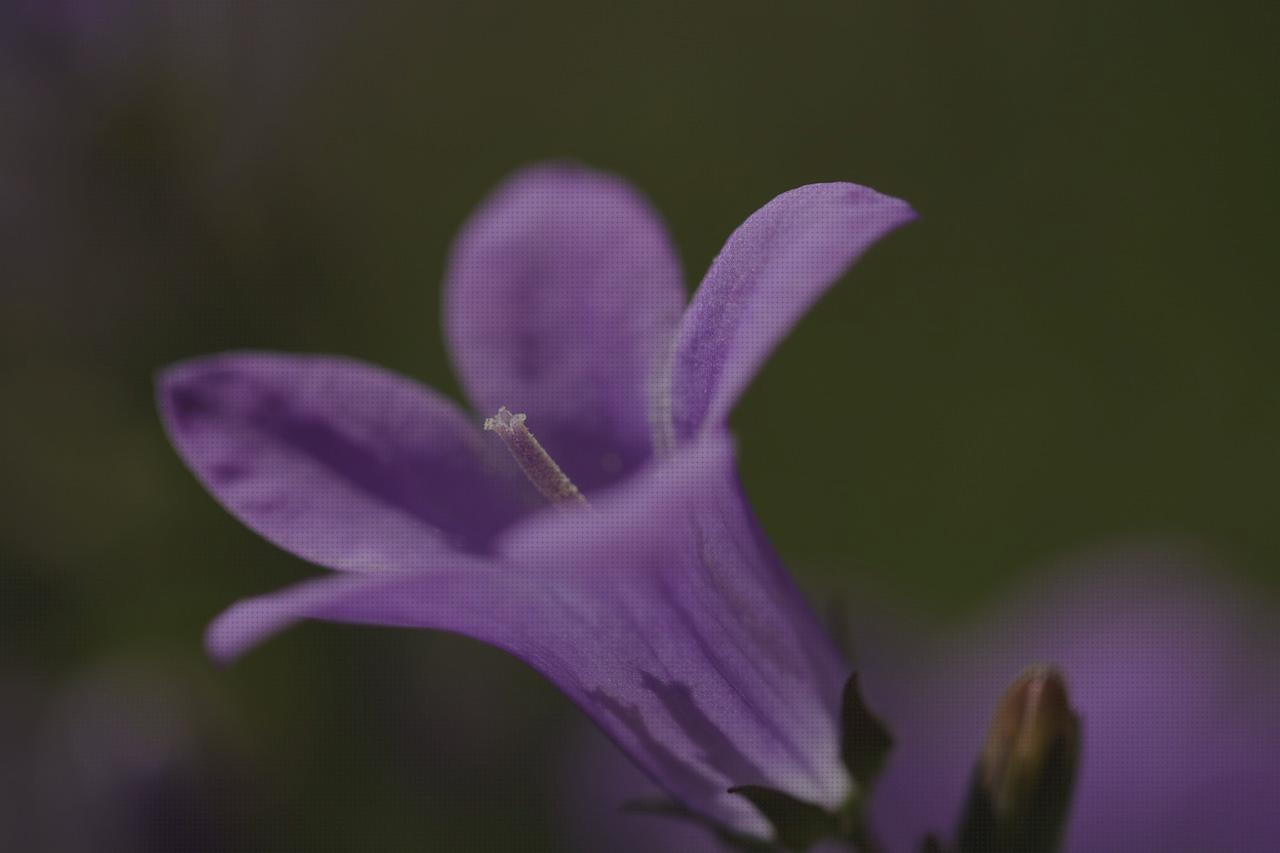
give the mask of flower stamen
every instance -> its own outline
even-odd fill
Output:
[[[522,413],[513,414],[503,405],[495,416],[485,420],[483,429],[497,433],[530,482],[541,494],[554,504],[588,506],[585,497],[545,450],[525,425],[526,415]]]

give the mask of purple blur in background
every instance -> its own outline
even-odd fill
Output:
[[[264,849],[273,842],[269,827],[282,816],[280,798],[259,778],[260,770],[230,725],[234,717],[220,701],[210,673],[142,656],[101,661],[52,691],[35,673],[0,664],[0,799],[0,849],[6,851],[57,851],[63,853],[223,853],[228,850]]]

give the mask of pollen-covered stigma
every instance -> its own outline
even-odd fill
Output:
[[[585,507],[589,506],[581,492],[545,450],[525,425],[526,417],[524,413],[512,413],[503,405],[496,415],[484,421],[484,430],[495,432],[503,442],[530,482],[541,494],[554,504],[568,506],[575,505]]]

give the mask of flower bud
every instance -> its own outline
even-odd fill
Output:
[[[988,730],[973,781],[959,839],[960,853],[1045,853],[1055,850],[1071,799],[1080,741],[1080,721],[1069,705],[1065,684],[1060,674],[1045,666],[1033,666],[1024,671],[1001,698]]]

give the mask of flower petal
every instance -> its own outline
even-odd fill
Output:
[[[566,757],[557,776],[558,785],[555,802],[563,818],[557,822],[563,837],[562,849],[579,853],[653,853],[657,851],[679,851],[683,853],[736,853],[740,850],[717,838],[710,828],[683,815],[659,812],[660,804],[670,803],[670,797],[596,729],[583,726],[576,731],[563,752]]]
[[[759,831],[743,821],[741,803],[725,789],[739,784],[763,784],[834,809],[849,795],[850,781],[839,759],[836,708],[846,669],[750,519],[737,485],[728,437],[709,434],[637,481],[593,501],[593,512],[532,518],[503,534],[497,547],[543,575],[554,566],[577,562],[581,589],[609,614],[609,624],[592,627],[590,643],[604,665],[592,680],[585,709],[639,765],[693,809],[748,831]]]
[[[267,639],[305,619],[312,619],[396,627],[433,628],[472,636],[506,648],[512,638],[524,639],[526,620],[549,615],[543,609],[534,614],[530,605],[547,604],[537,589],[516,573],[499,571],[493,561],[459,552],[448,556],[448,564],[432,569],[354,572],[318,577],[275,592],[238,602],[218,616],[206,631],[206,647],[214,661],[230,663]],[[520,646],[528,652],[533,645]]]
[[[905,202],[850,183],[806,185],[778,196],[747,219],[729,238],[695,295],[677,333],[671,392],[671,412],[676,436],[686,438],[703,426],[721,423],[773,349],[820,296],[877,240],[916,216]]]
[[[834,808],[849,792],[849,780],[839,761],[835,711],[841,680],[833,651],[814,657],[808,640],[812,616],[784,586],[740,511],[728,442],[716,438],[690,446],[625,485],[602,494],[590,510],[541,512],[515,528],[499,542],[500,561],[486,563],[464,555],[436,569],[404,574],[374,573],[328,579],[236,605],[212,626],[208,640],[214,655],[225,659],[300,617],[456,631],[505,649],[540,671],[594,719],[642,769],[690,808],[745,832],[768,836],[769,824],[743,799],[726,793],[733,784],[764,784]]]
[[[482,551],[522,510],[520,499],[536,500],[510,463],[450,401],[404,378],[360,362],[330,357],[245,352],[220,355],[179,363],[158,377],[158,405],[171,442],[207,489],[238,519],[275,544],[309,561],[339,569],[420,568],[424,555],[456,549]]]
[[[528,414],[530,428],[579,488],[592,489],[615,481],[645,459],[650,449],[649,398],[656,368],[667,350],[684,301],[680,268],[664,226],[645,199],[621,179],[571,164],[548,164],[521,171],[502,184],[465,224],[453,247],[445,283],[445,330],[457,373],[473,405],[482,414],[493,415],[500,406]]]

